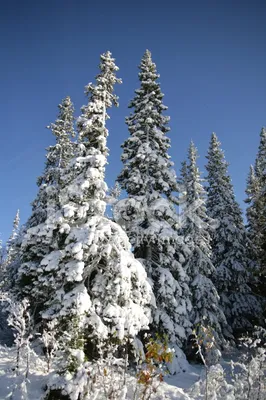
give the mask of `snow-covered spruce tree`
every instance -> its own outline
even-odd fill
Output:
[[[174,193],[178,191],[176,175],[168,151],[170,144],[170,140],[167,135],[169,129],[168,124],[169,118],[162,113],[168,108],[162,103],[163,95],[158,81],[159,75],[156,70],[156,66],[151,57],[151,53],[147,50],[142,59],[139,69],[140,88],[135,91],[135,96],[128,107],[134,110],[126,120],[130,136],[122,145],[123,151],[121,159],[124,165],[118,179],[122,189],[127,192],[128,197],[118,202],[114,208],[115,219],[123,226],[128,234],[134,250],[134,254],[143,264],[152,282],[157,305],[153,313],[152,332],[167,334],[170,342],[181,346],[190,331],[190,324],[188,314],[191,310],[190,295],[187,283],[188,278],[181,265],[183,246],[182,238],[177,233],[178,220],[174,205],[177,201]]]
[[[7,342],[6,339],[8,335],[7,319],[7,315],[5,311],[6,293],[5,289],[6,277],[6,270],[4,260],[4,250],[1,238],[0,241],[0,343],[1,345]]]
[[[0,294],[2,293],[4,289],[3,289],[6,277],[6,273],[5,256],[5,248],[1,239],[0,240]]]
[[[37,183],[39,187],[39,191],[36,198],[32,204],[32,214],[28,220],[24,229],[20,242],[20,263],[18,285],[17,290],[20,297],[28,297],[36,309],[36,313],[33,312],[34,316],[38,316],[39,307],[43,306],[43,301],[49,297],[49,291],[39,291],[37,282],[38,268],[43,257],[54,249],[58,249],[58,238],[57,226],[54,219],[54,214],[59,210],[60,206],[59,196],[60,190],[60,176],[62,171],[68,164],[73,155],[73,144],[69,137],[74,137],[73,116],[74,109],[70,97],[66,97],[59,106],[59,112],[58,119],[48,127],[52,132],[56,139],[55,145],[48,147],[46,157],[46,164],[43,174],[38,179]]]
[[[12,288],[14,275],[15,275],[19,253],[19,248],[18,244],[20,233],[19,224],[20,222],[19,211],[18,209],[13,222],[13,229],[11,234],[6,244],[5,251],[3,258],[1,272],[1,278],[0,284],[1,290],[6,292],[6,296],[8,291]]]
[[[264,174],[265,174],[266,160],[266,129],[264,126],[261,130],[260,135],[260,141],[258,151],[255,162],[255,172],[258,179],[263,180]]]
[[[258,251],[258,229],[256,225],[257,223],[257,219],[256,200],[258,196],[259,192],[259,185],[257,177],[253,165],[251,165],[248,173],[246,190],[247,198],[244,200],[247,204],[246,212],[247,220],[247,232],[252,244],[255,260],[259,256],[257,255]]]
[[[247,180],[246,193],[247,197],[245,201],[247,205],[246,211],[247,223],[246,227],[248,240],[247,244],[248,248],[248,256],[251,262],[252,272],[250,275],[250,283],[252,288],[257,292],[259,291],[259,285],[261,284],[259,276],[260,275],[259,264],[259,249],[260,237],[257,233],[259,230],[257,226],[257,218],[258,214],[256,200],[259,194],[259,189],[258,180],[255,173],[254,167],[251,164]]]
[[[16,249],[16,239],[18,235],[19,229],[19,220],[20,222],[19,214],[19,210],[17,210],[17,212],[13,222],[13,229],[11,234],[4,248],[2,246],[2,241],[0,241],[0,267],[1,265],[0,274],[0,286],[2,289],[6,282],[7,278],[7,271],[8,267],[13,261],[15,257],[16,252],[15,247]]]
[[[3,243],[1,239],[0,240],[0,282],[2,282],[4,278],[5,274],[4,257],[4,252]],[[0,284],[0,294],[2,289],[2,284]]]
[[[6,250],[7,252],[6,256],[5,263],[7,266],[11,264],[16,256],[16,241],[19,231],[20,218],[19,214],[19,210],[17,210],[13,223],[13,229],[10,237],[7,242]]]
[[[143,266],[135,260],[130,250],[130,244],[126,234],[119,225],[104,216],[106,205],[105,201],[107,186],[104,180],[108,151],[106,144],[108,131],[105,125],[108,118],[107,109],[117,104],[117,97],[113,92],[113,86],[121,81],[116,77],[116,66],[110,52],[101,55],[100,72],[96,79],[96,85],[89,83],[85,90],[89,98],[88,104],[82,107],[82,113],[77,122],[79,137],[79,145],[78,156],[74,158],[61,174],[60,180],[61,184],[59,196],[60,209],[54,213],[53,223],[58,235],[56,243],[49,253],[45,254],[41,261],[35,266],[37,279],[35,283],[35,293],[50,293],[44,303],[41,315],[43,320],[57,321],[59,336],[63,339],[67,335],[63,360],[60,367],[61,378],[50,383],[47,398],[51,399],[53,395],[59,398],[64,393],[72,400],[82,398],[88,377],[85,370],[85,356],[90,359],[97,355],[97,345],[102,345],[108,340],[117,340],[122,346],[127,340],[134,339],[140,330],[148,327],[150,320],[149,304],[152,300],[152,292]],[[27,269],[23,268],[22,273],[27,279]]]
[[[207,329],[214,337],[217,348],[224,343],[224,333],[227,328],[227,322],[219,302],[219,296],[212,280],[215,269],[211,259],[210,233],[213,222],[207,215],[206,210],[206,193],[204,189],[197,164],[197,149],[191,141],[188,154],[188,164],[183,163],[181,172],[184,188],[184,197],[182,202],[181,229],[187,243],[191,250],[191,254],[187,259],[185,265],[186,272],[190,278],[190,287],[192,294],[192,307],[191,320],[197,336],[201,337]]]
[[[60,171],[66,167],[69,161],[73,157],[74,149],[74,145],[69,138],[75,138],[74,121],[74,110],[73,103],[68,95],[58,106],[59,110],[59,115],[55,122],[46,127],[52,132],[56,139],[56,144],[48,147],[46,157],[46,163],[44,173],[38,178],[37,183],[40,189],[36,198],[32,204],[32,214],[27,223],[27,227],[34,227],[46,220],[50,212],[53,213],[53,211],[58,205],[58,188],[60,173]]]
[[[248,204],[246,213],[247,217],[247,230],[253,252],[254,261],[258,264],[258,287],[262,295],[265,293],[266,275],[266,198],[266,129],[262,128],[260,135],[260,141],[258,153],[255,162],[255,168],[251,167],[250,172],[248,176],[246,192],[247,196],[246,203]]]
[[[228,172],[228,164],[225,159],[217,137],[213,132],[207,157],[208,161],[206,168],[208,173],[207,179],[208,183],[207,191],[208,195],[207,206],[207,211],[209,216],[217,221],[217,227],[212,233],[213,262],[215,266],[215,273],[214,278],[216,287],[221,298],[221,303],[229,324],[236,331],[251,328],[252,322],[261,312],[261,308],[259,302],[253,294],[248,284],[250,278],[250,274],[249,270],[252,265],[248,252],[247,243],[247,237],[242,217],[240,208],[235,198],[231,181]]]
[[[6,244],[4,254],[3,252],[0,273],[0,343],[7,345],[12,345],[14,337],[12,331],[8,325],[7,320],[8,314],[7,310],[9,306],[12,288],[14,283],[14,277],[17,265],[18,257],[18,250],[19,226],[20,219],[19,216],[19,210],[18,210],[14,219],[13,224],[13,229],[11,234]]]

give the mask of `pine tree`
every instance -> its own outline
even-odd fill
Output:
[[[251,244],[251,248],[254,260],[258,266],[258,285],[261,293],[263,296],[265,291],[266,277],[266,211],[265,213],[266,207],[266,129],[262,128],[260,135],[260,142],[257,156],[255,162],[255,168],[251,167],[247,182],[246,192],[247,196],[246,202],[248,205],[246,212],[248,224],[247,226],[248,234]]]
[[[261,310],[260,305],[256,298],[253,294],[248,284],[250,280],[250,269],[252,265],[248,252],[247,245],[247,237],[242,217],[240,208],[235,198],[231,181],[227,170],[228,166],[216,135],[213,132],[207,157],[208,161],[206,168],[208,172],[208,184],[207,191],[208,195],[207,206],[208,215],[217,221],[217,226],[212,235],[213,261],[216,270],[215,277],[215,284],[220,295],[223,308],[228,321],[234,330],[242,330],[252,327],[252,321],[260,314]]]
[[[64,337],[64,332],[68,333],[65,346],[66,371],[73,376],[65,389],[70,396],[73,391],[80,394],[84,355],[90,358],[97,355],[97,345],[103,345],[108,340],[117,340],[123,346],[127,340],[134,339],[140,330],[148,327],[150,317],[149,304],[152,300],[152,292],[143,267],[132,255],[128,238],[122,228],[104,216],[106,205],[105,201],[107,186],[104,180],[108,150],[106,144],[108,131],[105,125],[108,118],[107,109],[117,104],[117,97],[113,92],[113,86],[121,81],[116,77],[116,66],[110,52],[101,55],[100,72],[96,79],[96,85],[88,84],[86,90],[89,100],[88,104],[82,107],[82,113],[77,122],[79,137],[79,146],[78,153],[61,173],[60,178],[61,185],[59,194],[60,208],[49,220],[58,234],[56,242],[35,267],[38,273],[31,288],[31,298],[40,299],[45,294],[41,316],[44,321],[58,321],[59,337]],[[23,265],[20,272],[21,280],[27,278],[27,269]]]
[[[182,201],[182,232],[191,251],[190,256],[186,259],[185,268],[190,279],[190,286],[192,294],[192,306],[191,321],[198,337],[203,335],[206,329],[211,331],[215,339],[217,348],[224,343],[224,333],[228,335],[227,328],[227,323],[223,312],[219,303],[219,296],[212,280],[215,269],[211,259],[211,240],[210,236],[211,226],[213,222],[207,215],[206,210],[206,193],[204,189],[197,164],[197,149],[191,141],[188,154],[188,163],[183,163],[181,173],[184,189],[184,197]]]
[[[135,91],[135,96],[129,106],[133,111],[126,120],[130,136],[122,145],[123,151],[121,159],[124,165],[118,179],[122,189],[127,192],[128,197],[118,202],[115,207],[114,214],[116,219],[126,230],[132,243],[135,256],[140,259],[153,283],[153,289],[158,307],[153,312],[152,332],[157,331],[163,334],[167,334],[171,342],[181,346],[190,331],[190,324],[188,314],[191,310],[190,295],[187,283],[188,279],[181,265],[183,247],[182,240],[177,233],[178,220],[175,208],[176,201],[175,194],[178,190],[175,173],[168,152],[170,145],[170,140],[167,135],[169,118],[162,113],[168,108],[162,103],[163,95],[158,81],[159,75],[156,70],[156,66],[151,57],[151,53],[147,50],[142,59],[139,69],[140,88]]]

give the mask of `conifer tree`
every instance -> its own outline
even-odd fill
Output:
[[[0,241],[0,278],[2,282],[2,277],[4,274],[3,275],[4,267],[4,251],[3,242],[1,238]]]
[[[105,201],[107,186],[104,180],[108,150],[106,144],[108,131],[105,125],[108,118],[107,109],[117,104],[117,97],[113,92],[113,86],[121,81],[115,76],[118,69],[109,51],[101,56],[100,71],[96,78],[96,86],[90,83],[86,87],[86,93],[89,97],[89,103],[82,107],[82,112],[77,121],[79,136],[79,148],[77,154],[60,174],[60,208],[43,225],[38,235],[42,236],[47,224],[53,224],[53,229],[58,235],[49,252],[45,254],[35,268],[38,273],[31,288],[31,299],[35,301],[45,296],[41,313],[43,321],[57,321],[59,336],[67,332],[65,359],[65,368],[72,377],[71,382],[64,387],[70,397],[74,393],[81,393],[81,379],[85,354],[90,359],[97,354],[97,345],[103,345],[108,339],[119,340],[122,346],[126,340],[134,339],[140,330],[148,327],[150,316],[149,305],[152,300],[152,292],[143,267],[132,255],[128,238],[120,226],[104,216],[106,205]],[[21,282],[27,278],[27,261],[20,269]]]
[[[13,229],[11,234],[6,244],[5,252],[5,256],[2,263],[2,270],[1,285],[2,289],[6,291],[6,295],[12,288],[14,283],[14,277],[16,273],[17,266],[19,259],[19,246],[20,230],[19,226],[20,222],[19,210],[17,210],[13,223]]]
[[[38,178],[37,183],[39,187],[39,191],[36,198],[32,204],[32,213],[26,224],[19,244],[20,270],[20,277],[24,277],[20,282],[18,288],[18,292],[22,297],[26,296],[32,299],[36,308],[35,313],[33,310],[34,317],[37,317],[39,309],[43,305],[43,301],[47,298],[49,291],[47,290],[39,293],[39,296],[34,299],[34,292],[38,274],[38,268],[43,257],[54,249],[58,249],[58,243],[61,239],[58,231],[54,222],[54,216],[60,208],[60,188],[62,184],[60,180],[63,170],[68,164],[73,154],[74,149],[73,144],[70,139],[75,134],[73,125],[74,119],[73,115],[74,109],[70,97],[66,97],[59,106],[59,115],[55,122],[48,126],[56,138],[56,144],[48,147],[47,151],[45,168],[43,174]]]
[[[186,240],[191,252],[185,263],[185,268],[190,280],[190,286],[192,294],[192,306],[191,321],[198,337],[203,335],[206,329],[211,330],[216,342],[217,348],[224,343],[224,334],[229,334],[226,319],[219,303],[219,296],[212,280],[215,269],[211,259],[211,241],[210,234],[213,221],[207,216],[206,209],[206,193],[204,189],[197,164],[197,149],[191,141],[188,154],[188,163],[184,162],[182,165],[181,173],[184,189],[184,197],[182,200],[182,233]]]
[[[19,249],[18,242],[20,233],[19,226],[20,220],[19,213],[18,209],[13,222],[13,229],[11,234],[6,244],[5,249],[2,254],[0,263],[0,342],[1,342],[7,345],[12,345],[14,339],[13,334],[8,325],[7,320],[8,314],[7,310],[12,297],[12,291],[14,284],[14,277],[16,272],[17,264],[19,257]]]
[[[6,272],[4,256],[5,251],[4,249],[2,240],[0,238],[0,299],[3,295],[3,293],[5,284]]]
[[[6,265],[10,265],[14,259],[15,258],[16,250],[16,246],[15,242],[19,232],[19,227],[20,221],[19,210],[17,210],[13,223],[13,229],[10,237],[7,243],[7,254],[6,259],[5,261]]]
[[[249,238],[251,243],[251,247],[254,260],[257,264],[258,268],[258,286],[262,295],[264,296],[266,280],[266,203],[266,129],[262,128],[260,135],[260,142],[257,156],[255,162],[255,168],[251,167],[250,172],[248,176],[246,192],[247,196],[246,202],[248,205],[246,212],[247,216],[247,229]]]
[[[4,256],[4,252],[2,239],[0,239],[0,266],[2,266]]]
[[[265,176],[266,158],[266,128],[263,127],[261,130],[260,135],[260,141],[259,145],[258,152],[255,162],[255,171],[256,175],[259,180],[263,180],[264,174]]]
[[[14,268],[14,264],[17,257],[18,256],[17,239],[19,232],[19,211],[18,209],[13,222],[13,229],[11,234],[4,248],[2,246],[2,241],[0,241],[0,287],[2,292],[7,292],[8,288],[10,288],[11,284],[10,278],[12,277],[12,269]]]
[[[168,152],[170,145],[170,140],[167,135],[169,118],[162,113],[168,108],[162,103],[163,95],[158,81],[159,75],[156,70],[156,66],[151,57],[151,53],[147,49],[141,61],[139,76],[140,88],[135,91],[135,96],[129,106],[133,111],[126,120],[130,136],[122,145],[123,151],[121,159],[124,165],[118,179],[122,189],[127,192],[128,197],[118,202],[114,208],[115,219],[126,229],[133,247],[135,256],[140,259],[153,283],[153,289],[157,303],[157,307],[153,313],[152,332],[157,331],[168,335],[170,341],[181,346],[190,330],[190,324],[188,314],[191,310],[190,295],[187,283],[188,278],[183,269],[181,263],[183,247],[182,239],[177,234],[178,223],[175,208],[177,201],[175,194],[178,190],[175,171]]]
[[[240,208],[235,198],[231,181],[227,170],[228,166],[216,134],[213,132],[207,157],[208,161],[206,168],[208,172],[208,184],[207,191],[208,195],[207,206],[208,215],[217,221],[217,226],[212,235],[213,261],[216,270],[215,277],[215,283],[218,291],[221,297],[221,302],[226,316],[229,323],[235,331],[251,328],[253,319],[260,315],[261,309],[260,305],[256,298],[253,294],[248,284],[250,280],[250,270],[252,266],[247,247],[247,237],[242,217]]]
[[[69,138],[75,138],[74,121],[74,109],[73,104],[69,96],[67,97],[63,99],[61,104],[58,105],[59,111],[59,115],[55,122],[48,126],[47,128],[51,130],[56,140],[56,144],[48,147],[46,157],[46,164],[43,174],[38,178],[37,183],[39,190],[38,194],[32,205],[32,214],[27,223],[27,227],[33,227],[45,221],[49,213],[53,211],[59,204],[58,196],[60,171],[66,167],[69,161],[73,157],[74,151],[74,145]]]
[[[256,200],[258,198],[259,190],[258,180],[255,173],[254,167],[251,164],[247,180],[247,184],[246,191],[247,197],[245,201],[248,205],[246,209],[247,223],[247,233],[249,241],[248,245],[249,251],[249,255],[253,263],[254,273],[256,273],[258,269],[259,239],[257,223],[257,219]]]

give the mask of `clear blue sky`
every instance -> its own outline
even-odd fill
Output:
[[[194,140],[201,156],[199,161],[202,171],[211,131],[215,131],[223,143],[237,197],[243,208],[246,175],[257,151],[260,129],[266,122],[266,5],[265,0],[180,1],[176,0],[152,1],[130,1],[48,0],[44,1],[16,0],[3,0],[1,4],[0,27],[1,57],[0,67],[1,85],[1,133],[0,160],[1,182],[0,211],[0,231],[3,240],[9,236],[16,209],[20,207],[22,222],[26,221],[31,209],[30,204],[37,192],[36,179],[43,169],[45,158],[45,148],[53,142],[52,134],[45,127],[57,117],[57,104],[67,95],[71,95],[77,114],[85,101],[83,86],[94,79],[99,61],[99,55],[107,50],[111,50],[120,68],[120,75],[125,83],[116,89],[120,99],[120,108],[112,111],[112,119],[108,122],[110,155],[107,170],[107,182],[112,185],[121,168],[120,157],[121,152],[120,145],[129,134],[123,119],[128,114],[127,105],[138,85],[137,66],[146,48],[150,50],[161,76],[160,80],[171,120],[172,158],[178,170],[186,152],[190,139]]]

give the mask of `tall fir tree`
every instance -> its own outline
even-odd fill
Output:
[[[207,157],[208,161],[206,168],[208,173],[207,179],[208,183],[207,191],[208,195],[207,206],[208,215],[217,221],[217,226],[212,235],[213,261],[215,268],[215,284],[220,295],[223,308],[228,321],[234,331],[241,331],[252,327],[252,323],[261,313],[261,309],[260,304],[249,287],[250,275],[252,268],[252,263],[250,259],[247,244],[247,236],[242,217],[240,207],[236,201],[231,180],[228,173],[228,164],[224,158],[224,154],[220,147],[220,143],[215,133],[213,133],[211,139]]]
[[[3,242],[1,238],[0,240],[0,266],[2,266],[3,261],[4,257],[4,253]]]
[[[18,247],[17,243],[19,232],[19,222],[20,224],[19,210],[17,210],[15,217],[13,221],[13,227],[12,232],[4,247],[2,247],[2,241],[0,244],[0,291],[4,293],[5,291],[5,296],[7,296],[8,292],[12,286],[13,282],[12,278],[14,274],[13,271],[15,268],[15,264],[18,258]]]
[[[14,343],[14,336],[12,331],[8,325],[8,321],[7,321],[10,302],[12,302],[12,294],[14,283],[14,279],[19,258],[19,248],[18,244],[19,240],[20,232],[19,226],[20,222],[19,210],[17,210],[15,217],[13,221],[13,227],[12,232],[7,242],[2,255],[0,252],[0,343],[10,346]],[[1,252],[1,245],[0,250]]]
[[[258,288],[261,294],[265,296],[266,278],[266,129],[262,128],[260,135],[260,140],[258,152],[255,162],[255,168],[251,167],[248,177],[246,191],[247,197],[245,201],[248,204],[246,212],[247,218],[247,228],[248,234],[251,244],[251,248],[254,260],[258,266]]]
[[[10,265],[16,256],[16,240],[19,232],[19,228],[20,220],[19,210],[17,210],[13,223],[13,229],[10,237],[8,241],[7,242],[6,250],[7,252],[5,263],[8,265]]]
[[[49,146],[47,150],[46,158],[46,162],[43,174],[38,178],[37,182],[39,189],[37,196],[32,205],[32,213],[25,226],[19,245],[19,255],[21,267],[19,269],[20,277],[24,277],[20,282],[18,289],[18,293],[22,296],[29,296],[35,304],[35,311],[34,316],[38,318],[40,308],[43,307],[43,302],[48,296],[49,290],[43,291],[41,296],[36,297],[34,302],[34,290],[38,291],[38,287],[35,288],[42,258],[53,250],[58,248],[58,243],[61,239],[59,233],[54,224],[54,215],[60,208],[60,189],[61,185],[60,178],[62,174],[62,170],[67,166],[73,156],[74,146],[70,139],[75,136],[74,125],[74,108],[69,95],[58,105],[59,111],[59,115],[55,122],[48,127],[52,132],[55,137],[56,141],[55,145]]]
[[[259,145],[258,152],[255,162],[255,173],[259,180],[263,180],[264,174],[265,176],[266,160],[266,129],[264,126],[261,130],[260,135],[260,141]]]
[[[86,90],[89,100],[88,104],[82,107],[82,113],[77,122],[79,137],[79,145],[78,154],[61,173],[60,178],[61,185],[59,194],[60,206],[59,210],[54,212],[53,218],[49,217],[49,223],[53,224],[53,231],[58,231],[58,237],[51,249],[35,267],[38,273],[31,287],[31,297],[35,301],[46,293],[41,316],[43,320],[57,321],[59,333],[68,332],[69,338],[66,347],[66,369],[71,376],[71,382],[59,383],[51,385],[51,391],[63,387],[70,397],[75,393],[82,395],[82,381],[84,353],[90,359],[97,354],[97,345],[103,344],[112,337],[123,345],[127,340],[133,340],[141,329],[147,328],[150,320],[150,303],[152,299],[152,292],[144,268],[132,255],[128,238],[126,234],[119,225],[105,217],[107,184],[104,182],[108,151],[106,144],[108,133],[105,122],[109,117],[106,111],[113,105],[117,105],[117,97],[113,92],[114,85],[121,81],[115,76],[118,69],[109,51],[101,56],[100,71],[96,78],[96,85],[88,84]],[[21,282],[26,279],[28,270],[26,261],[20,271]],[[42,228],[45,232],[45,223]],[[42,236],[42,230],[38,235]]]
[[[5,278],[2,282],[4,285],[6,291],[11,292],[14,285],[14,281],[19,261],[19,246],[22,228],[20,228],[20,213],[18,209],[15,216],[13,223],[13,227],[12,232],[6,244],[6,253],[3,265],[4,265],[4,270]]]
[[[226,319],[220,304],[220,299],[212,279],[215,269],[211,259],[212,254],[210,233],[212,229],[213,220],[208,217],[206,211],[206,194],[197,164],[197,150],[193,142],[191,142],[188,153],[188,163],[183,162],[181,172],[181,177],[183,184],[184,192],[181,204],[182,209],[181,220],[181,231],[190,249],[191,253],[187,259],[185,264],[185,268],[190,280],[190,286],[192,294],[192,307],[191,320],[193,327],[198,335],[207,338],[207,335],[211,333],[214,337],[218,348],[225,343],[224,335],[230,335]]]
[[[0,293],[4,292],[3,291],[4,282],[5,278],[5,271],[4,254],[4,249],[2,240],[0,238],[0,283]]]
[[[75,138],[74,121],[74,107],[70,97],[68,96],[63,99],[61,104],[58,105],[59,111],[59,115],[55,122],[46,127],[50,129],[56,140],[56,144],[48,147],[46,157],[46,165],[43,173],[37,180],[37,184],[39,187],[39,191],[36,198],[32,204],[32,214],[27,223],[27,227],[33,227],[45,221],[49,213],[53,213],[54,209],[58,206],[59,202],[58,198],[59,186],[60,171],[65,168],[72,157],[74,153],[74,143],[71,142],[71,138]]]
[[[190,324],[188,315],[191,310],[190,295],[188,284],[188,278],[182,267],[184,246],[181,239],[177,233],[178,220],[175,208],[177,201],[174,193],[178,191],[176,176],[168,152],[170,145],[170,140],[167,135],[169,118],[162,113],[168,108],[163,104],[163,95],[158,81],[159,75],[156,70],[156,65],[152,60],[150,51],[146,50],[139,67],[140,88],[135,91],[135,96],[129,106],[133,111],[126,120],[130,136],[122,145],[123,151],[121,159],[124,165],[118,179],[122,189],[127,192],[128,197],[118,202],[114,208],[115,218],[124,226],[132,244],[135,256],[141,260],[152,282],[157,305],[153,313],[152,331],[158,331],[163,334],[167,334],[171,342],[181,346],[190,331]]]
[[[251,164],[247,180],[246,192],[247,198],[244,200],[247,204],[246,212],[247,220],[247,233],[249,240],[248,246],[249,250],[249,256],[253,262],[254,268],[254,273],[256,276],[259,271],[258,265],[259,253],[259,244],[261,237],[257,234],[258,230],[257,223],[257,217],[258,213],[256,201],[258,197],[259,193],[259,187],[258,180],[256,176],[254,167]]]

